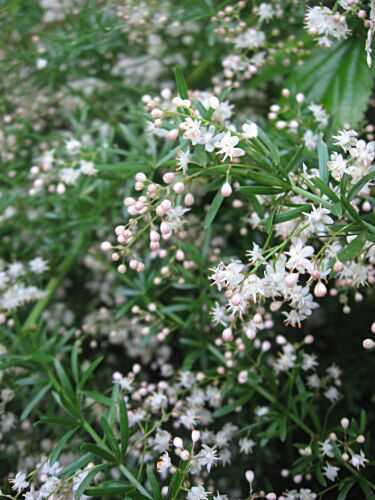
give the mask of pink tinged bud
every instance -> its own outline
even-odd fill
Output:
[[[103,242],[102,242],[100,246],[102,251],[107,251],[111,250],[112,246],[110,242],[106,241],[105,241]]]
[[[126,266],[124,264],[120,264],[117,269],[119,273],[124,274],[126,271]]]
[[[116,261],[120,260],[120,256],[117,252],[113,252],[115,253],[112,253],[111,258],[113,262],[118,262]]]
[[[200,439],[201,434],[200,431],[196,430],[193,430],[191,435],[193,443],[198,442]]]
[[[237,306],[241,303],[241,298],[240,294],[236,293],[231,297],[231,299],[230,300],[232,304],[232,305]]]
[[[343,271],[344,267],[343,263],[339,261],[336,261],[333,268],[334,272],[338,273]]]
[[[194,203],[194,197],[192,193],[187,193],[184,198],[184,202],[185,206],[192,206]]]
[[[241,371],[238,376],[238,382],[241,384],[245,384],[248,380],[248,375],[247,371],[243,370],[245,371]]]
[[[127,244],[128,241],[126,237],[122,234],[120,234],[117,238],[118,243],[122,244],[123,245]]]
[[[282,302],[280,301],[275,301],[270,304],[270,309],[272,312],[276,312],[281,308],[282,304]]]
[[[228,341],[226,342],[233,340],[233,336],[231,328],[227,327],[229,328],[224,329],[222,333],[222,337],[224,341]]]
[[[221,189],[221,193],[223,197],[227,197],[231,196],[232,192],[232,188],[230,184],[227,182],[226,182],[222,185]]]
[[[128,207],[132,206],[135,202],[134,198],[130,197],[126,197],[124,200],[124,204],[127,208]]]
[[[147,194],[151,197],[155,196],[155,195],[157,191],[157,185],[155,184],[150,184],[147,189]]]
[[[138,200],[135,204],[135,208],[139,213],[144,207],[144,203],[142,201]]]
[[[173,191],[177,194],[181,194],[184,190],[185,188],[184,183],[180,182],[177,182],[173,187]]]
[[[142,262],[138,262],[137,264],[136,271],[139,272],[143,272],[145,268],[144,264]]]
[[[157,241],[152,241],[150,244],[150,249],[153,251],[155,251],[159,249],[160,247],[160,243]]]
[[[173,440],[173,444],[175,448],[179,448],[182,449],[183,447],[183,440],[179,437],[175,437]]]
[[[134,259],[131,259],[129,263],[129,265],[130,269],[135,270],[137,269],[138,262]]]
[[[162,111],[160,109],[156,108],[152,110],[151,115],[154,119],[156,119],[161,118],[162,114]]]
[[[162,239],[165,240],[169,240],[172,236],[172,232],[168,232],[166,233],[162,233]]]
[[[252,470],[248,470],[247,472],[246,470],[245,476],[246,480],[250,483],[250,485],[253,483],[255,476],[253,471]]]
[[[138,191],[142,191],[144,187],[144,184],[142,182],[138,182],[138,180],[135,184],[135,190]]]
[[[371,203],[369,201],[365,201],[362,205],[362,210],[365,212],[370,212],[372,208]]]
[[[285,283],[288,288],[292,288],[296,285],[298,281],[299,275],[298,273],[291,273],[287,275],[285,279]]]
[[[179,130],[177,129],[173,129],[167,132],[166,138],[171,141],[175,141],[177,138],[179,134]]]
[[[172,204],[170,200],[166,199],[162,201],[160,205],[165,212],[168,212],[172,206]]]
[[[164,216],[166,212],[165,211],[161,206],[160,204],[156,209],[156,214],[160,217]]]
[[[375,343],[372,339],[368,338],[363,341],[362,345],[364,349],[369,350],[373,349],[375,347]]]
[[[314,293],[315,297],[320,298],[325,297],[327,294],[327,289],[325,285],[321,282],[319,282],[315,285],[314,289]]]
[[[160,235],[157,231],[153,230],[151,230],[150,235],[150,240],[153,241],[159,241],[160,239]]]
[[[179,261],[183,261],[185,257],[185,255],[183,251],[181,250],[177,250],[176,255],[176,260]]]
[[[163,182],[166,184],[170,184],[174,181],[175,177],[175,173],[171,172],[168,172],[163,175]]]
[[[321,275],[320,271],[316,270],[315,270],[313,271],[312,271],[311,275],[313,279],[317,280],[320,279]]]
[[[370,328],[372,333],[375,334],[375,322],[372,323]]]
[[[118,235],[122,234],[124,232],[125,228],[123,225],[118,225],[120,226],[116,226],[115,230],[115,234]]]
[[[142,172],[140,172],[136,174],[135,179],[138,182],[144,183],[147,179],[146,175]]]
[[[164,221],[160,224],[160,229],[162,234],[167,233],[169,233],[171,230],[171,225]]]
[[[263,319],[260,313],[256,313],[253,318],[253,320],[256,324],[260,324],[263,320]]]

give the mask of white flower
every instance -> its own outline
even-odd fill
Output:
[[[254,28],[249,28],[248,30],[238,36],[235,40],[235,47],[241,49],[241,48],[248,49],[255,49],[260,47],[265,44],[266,38],[264,32],[258,30]]]
[[[326,112],[321,105],[318,105],[314,103],[310,104],[308,109],[312,112],[317,123],[321,125],[321,127],[325,128],[327,126],[328,122],[328,116]]]
[[[212,322],[215,326],[220,325],[225,326],[228,324],[229,318],[226,313],[225,309],[217,302],[215,302],[215,306],[211,309],[210,314],[212,317]]]
[[[44,259],[40,257],[35,258],[29,262],[29,266],[31,271],[36,274],[41,274],[47,270],[48,268],[48,263]]]
[[[75,139],[70,139],[66,141],[65,146],[67,151],[69,155],[77,155],[80,151],[81,145],[80,141],[79,141]]]
[[[76,182],[80,176],[80,170],[71,168],[63,168],[60,172],[59,174],[60,180],[64,183],[68,185],[72,185],[76,183]]]
[[[258,128],[256,124],[257,123],[252,122],[250,123],[246,123],[242,125],[243,135],[246,139],[252,139],[257,137],[258,135]]]
[[[179,150],[177,154],[176,159],[178,165],[178,169],[181,169],[184,175],[186,175],[188,167],[188,164],[190,160],[190,152],[188,149],[187,151]]]
[[[332,444],[330,440],[328,439],[327,439],[323,442],[319,443],[320,448],[322,455],[322,456],[326,456],[330,458],[333,458],[334,456],[334,452]]]
[[[230,133],[226,133],[216,145],[216,147],[219,151],[216,153],[223,155],[223,160],[226,160],[228,158],[232,161],[234,159],[244,155],[245,151],[240,148],[235,147],[239,143],[239,139],[237,136],[233,136],[232,137]]]
[[[309,230],[314,234],[325,233],[326,231],[326,225],[334,224],[334,220],[329,216],[330,212],[327,208],[318,207],[320,208],[312,207],[312,211],[303,215],[306,215]]]
[[[187,500],[208,500],[208,494],[203,487],[199,485],[200,486],[195,486],[188,490],[187,496]]]
[[[161,476],[165,477],[168,473],[172,465],[168,452],[165,452],[160,458],[156,465],[157,469]]]
[[[325,391],[324,395],[330,402],[334,402],[338,400],[340,398],[340,394],[336,387],[332,386]]]
[[[299,239],[294,241],[288,252],[285,253],[290,256],[289,257],[286,267],[292,270],[296,270],[302,273],[306,271],[310,272],[312,269],[312,264],[309,258],[313,256],[314,252],[314,248],[305,244],[302,240]]]
[[[360,467],[365,467],[365,466],[368,461],[365,456],[362,450],[361,450],[359,454],[352,454],[352,456],[350,462],[358,471]]]
[[[188,117],[185,121],[181,123],[180,128],[185,131],[184,132],[183,137],[191,141],[193,145],[199,144],[199,142],[201,138],[201,122],[194,120],[190,117]]]
[[[202,448],[197,457],[199,462],[200,466],[205,467],[206,465],[207,469],[207,472],[210,473],[211,467],[216,464],[219,460],[217,453],[217,451],[215,447],[210,447],[204,444],[203,443]]]
[[[254,447],[256,443],[251,439],[247,438],[241,438],[239,442],[241,452],[247,454],[252,453]]]
[[[335,481],[336,479],[338,474],[339,468],[331,465],[332,464],[327,463],[324,468],[323,471],[324,476],[331,481]]]
[[[307,31],[313,36],[317,38],[319,45],[329,47],[332,45],[332,40],[343,40],[349,35],[350,31],[346,22],[345,16],[334,13],[332,10],[327,7],[314,6],[316,7],[309,8],[305,16],[305,23]]]
[[[306,148],[312,151],[316,149],[317,147],[319,137],[316,133],[315,135],[312,130],[306,130],[306,131],[303,138]]]
[[[337,136],[333,136],[333,137],[336,141],[334,144],[340,147],[345,151],[348,151],[351,147],[355,145],[356,142],[357,132],[353,130],[344,130],[346,129],[339,131]]]
[[[81,160],[80,163],[80,172],[85,175],[90,176],[96,176],[98,172],[98,171],[95,167],[93,162],[84,160]]]
[[[327,167],[330,172],[335,180],[340,181],[347,169],[347,161],[343,158],[342,154],[340,154],[335,152],[331,154],[330,159],[327,163]]]
[[[23,490],[29,487],[29,483],[26,479],[27,475],[23,472],[17,472],[16,476],[12,479],[10,479],[10,483],[12,484],[12,489],[17,491],[17,493],[19,493]]]

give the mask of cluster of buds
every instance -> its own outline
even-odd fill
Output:
[[[117,225],[114,231],[118,245],[113,245],[108,241],[102,242],[101,249],[106,252],[111,251],[111,260],[118,263],[122,257],[129,257],[129,268],[137,272],[144,272],[144,263],[135,257],[130,249],[137,240],[139,235],[148,230],[149,247],[152,258],[165,258],[169,252],[161,246],[162,241],[167,242],[172,239],[172,235],[180,230],[182,216],[194,203],[194,197],[192,193],[186,191],[185,185],[174,172],[168,172],[163,175],[163,181],[164,185],[151,182],[144,173],[140,172],[135,175],[134,190],[141,193],[138,198],[129,196],[125,198],[123,203],[130,217],[126,225]],[[185,258],[184,252],[178,248],[175,254],[176,261],[182,262]],[[118,267],[118,271],[122,273],[126,272],[126,265],[122,262]],[[179,197],[185,193],[182,206],[179,205]]]

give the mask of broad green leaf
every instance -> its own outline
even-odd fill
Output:
[[[367,67],[364,46],[364,40],[353,37],[336,44],[330,49],[318,48],[295,73],[290,79],[290,83],[295,84],[295,88],[304,93],[308,100],[322,104],[332,118],[332,125],[335,130],[347,124],[354,128],[360,121],[367,107],[373,86],[374,72]]]
[[[354,239],[342,250],[338,253],[338,258],[343,262],[354,258],[358,255],[359,255],[366,240],[365,233],[364,235],[363,233],[359,235]]]

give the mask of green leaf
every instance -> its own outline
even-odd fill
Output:
[[[111,496],[120,495],[124,493],[129,493],[129,486],[126,482],[112,480],[110,481],[106,481],[95,487],[87,488],[86,493],[88,495],[94,497]],[[125,497],[120,497],[122,498],[125,500]]]
[[[188,99],[188,87],[185,80],[182,69],[179,65],[175,69],[175,77],[177,90],[179,94],[182,99]]]
[[[152,489],[153,496],[153,500],[162,500],[162,497],[159,483],[154,473],[153,469],[151,465],[147,465],[147,477]]]
[[[83,388],[88,380],[89,380],[91,376],[103,359],[103,357],[99,357],[91,363],[89,367],[85,370],[82,376],[80,383],[80,387]]]
[[[137,491],[150,500],[153,500],[152,496],[148,493],[148,492],[128,469],[124,465],[120,465],[120,469],[123,474],[129,481],[137,490]]]
[[[204,230],[206,230],[210,227],[214,220],[220,207],[223,202],[224,198],[220,190],[216,193],[216,194],[206,215],[204,221],[203,226]]]
[[[339,495],[337,496],[337,500],[345,500],[347,497],[350,491],[354,485],[355,484],[355,480],[351,479],[349,479],[349,481],[344,482],[344,481],[341,483],[339,487],[340,491]]]
[[[106,461],[112,463],[116,463],[116,459],[114,455],[105,449],[97,445],[90,443],[82,443],[80,448],[84,451],[89,452],[96,456],[100,457]]]
[[[342,250],[338,253],[338,259],[344,262],[348,260],[352,259],[359,255],[366,240],[365,234],[361,233],[354,239]]]
[[[276,215],[274,218],[274,224],[282,223],[287,221],[292,220],[298,217],[302,214],[310,211],[311,210],[311,206],[306,204],[289,210]]]
[[[117,440],[109,424],[104,416],[102,416],[100,420],[103,431],[108,444],[115,456],[119,458],[120,460],[121,454],[120,449],[118,445]]]
[[[328,157],[328,149],[326,143],[321,139],[323,138],[319,138],[318,147],[319,172],[321,181],[326,184],[328,184],[329,178],[329,171],[327,167]]]
[[[70,430],[63,435],[58,442],[50,456],[49,462],[52,464],[57,461],[58,458],[63,450],[65,446],[79,429],[79,427],[77,427],[71,430]]]
[[[44,397],[47,393],[51,387],[51,384],[47,384],[47,385],[41,388],[31,399],[27,405],[24,409],[21,415],[21,420],[25,420],[29,415],[32,411]]]
[[[123,456],[126,452],[126,450],[128,445],[129,433],[128,418],[127,409],[123,397],[121,397],[119,403],[120,422],[121,444],[121,449]]]
[[[310,179],[312,184],[316,187],[324,194],[334,203],[338,203],[340,200],[336,193],[329,188],[328,184],[325,184],[321,179],[321,178],[316,177],[311,179]]]
[[[264,194],[268,195],[275,194],[279,194],[285,192],[285,189],[281,188],[274,187],[268,186],[240,186],[239,191],[244,193],[247,194],[253,195],[258,194]]]
[[[313,54],[292,76],[289,83],[291,85],[295,84],[295,88],[306,95],[307,99],[323,105],[332,118],[332,126],[336,129],[348,124],[353,128],[360,122],[367,107],[372,90],[374,74],[367,66],[364,48],[365,43],[363,39],[352,37],[335,45],[329,49],[316,49]]]
[[[74,496],[75,500],[79,500],[89,486],[91,482],[95,477],[97,473],[106,468],[106,466],[104,465],[98,465],[90,469],[90,470],[86,475],[79,485],[78,489],[76,491]]]
[[[93,459],[93,455],[90,453],[86,453],[70,464],[60,473],[59,477],[63,478],[67,478],[73,475],[78,469],[82,469],[83,468]]]

